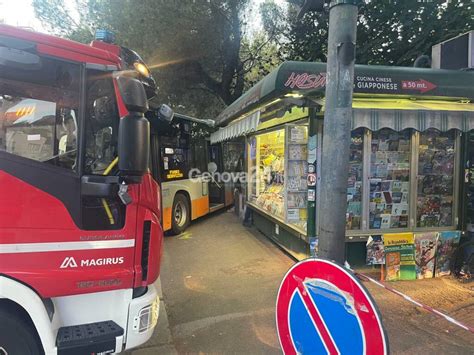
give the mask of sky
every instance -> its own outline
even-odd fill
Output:
[[[3,20],[6,24],[24,27],[28,27],[40,32],[46,32],[40,21],[35,16],[32,4],[32,0],[0,0],[0,20]],[[254,24],[250,30],[251,32],[258,31],[261,27],[260,17],[258,11],[251,11],[252,15],[251,16],[251,22]],[[252,0],[252,9],[258,9],[259,4],[266,0]],[[285,3],[285,0],[274,0],[276,3],[281,4]],[[73,3],[73,1],[64,0],[65,3]]]
[[[36,19],[32,5],[30,0],[0,0],[0,18],[7,24],[11,25],[24,27],[28,27],[32,28],[37,31],[45,32],[44,28],[41,25],[40,21]]]

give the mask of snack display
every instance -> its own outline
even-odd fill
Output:
[[[372,133],[370,169],[369,228],[372,229],[407,228],[409,217],[410,169],[410,131],[397,132],[387,129],[383,129]]]
[[[418,162],[417,212],[417,227],[436,227],[451,226],[453,223],[453,202],[455,147],[454,131],[445,132],[441,132],[434,130],[429,130],[420,133],[420,138]]]
[[[352,132],[350,150],[348,183],[347,194],[346,228],[346,229],[350,230],[361,229],[362,211],[362,186],[363,164],[363,143],[364,131],[361,129]]]
[[[261,208],[270,214],[277,217],[284,218],[285,214],[284,207],[284,148],[285,130],[277,130],[279,131],[270,132],[256,137],[256,153],[255,155],[257,184],[256,185],[256,193],[254,197],[253,202]]]
[[[284,214],[284,208],[283,210],[284,203],[283,199],[282,190],[283,186],[272,186],[260,194],[255,201],[257,205],[270,214],[276,216],[283,218]]]

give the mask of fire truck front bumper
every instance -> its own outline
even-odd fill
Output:
[[[147,290],[143,295],[133,299],[132,300],[129,307],[128,326],[126,337],[126,345],[125,349],[130,349],[138,346],[148,341],[151,337],[158,320],[159,310],[159,300],[155,285],[149,285]]]

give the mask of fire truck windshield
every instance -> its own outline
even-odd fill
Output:
[[[81,106],[80,84],[83,77],[80,65],[48,58],[42,58],[41,70],[27,71],[13,68],[9,70],[3,65],[0,69],[0,150],[16,156],[50,164],[70,170],[79,170],[79,144],[81,135],[85,136],[85,145],[82,155],[84,157],[82,173],[101,175],[117,156],[117,148],[119,119],[112,76],[101,71],[90,70],[85,73],[86,96],[83,110]],[[80,124],[82,109],[85,120],[84,126]],[[83,133],[79,132],[79,127],[83,127]]]
[[[6,70],[4,66],[0,72],[0,151],[4,151],[13,155],[50,164],[70,170],[77,170],[77,134],[79,111],[79,97],[80,67],[76,64],[57,61],[45,57],[40,71]]]

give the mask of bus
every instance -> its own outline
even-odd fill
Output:
[[[231,206],[234,201],[234,190],[237,184],[231,178],[224,181],[214,177],[223,172],[234,172],[243,170],[243,161],[244,143],[239,141],[214,144],[210,144],[210,133],[214,131],[214,120],[200,119],[181,114],[175,113],[170,121],[160,117],[151,120],[151,145],[152,173],[161,186],[162,222],[163,230],[178,235],[184,232],[192,221],[215,211]]]

